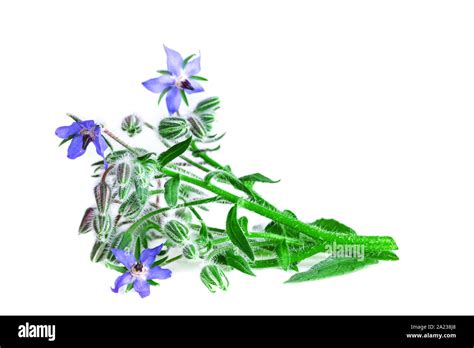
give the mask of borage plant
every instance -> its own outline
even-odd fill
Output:
[[[179,113],[182,103],[189,105],[187,95],[205,91],[199,82],[208,81],[200,75],[200,56],[192,55],[184,59],[178,52],[165,47],[167,58],[167,70],[159,70],[160,76],[143,82],[143,86],[152,92],[159,94],[158,105],[165,96],[169,115],[154,125],[143,121],[136,115],[127,116],[122,122],[122,128],[130,137],[139,134],[144,127],[154,131],[167,150],[159,153],[131,146],[98,123],[69,114],[74,123],[56,130],[56,135],[64,139],[61,144],[69,142],[68,157],[74,159],[84,154],[88,145],[92,143],[103,160],[94,163],[94,176],[100,179],[94,190],[96,206],[87,208],[79,228],[81,234],[94,231],[96,238],[91,254],[92,262],[102,262],[108,267],[121,273],[112,289],[116,293],[119,289],[134,290],[142,297],[149,296],[151,286],[159,284],[154,280],[170,278],[171,271],[162,267],[180,259],[202,263],[201,280],[210,291],[226,290],[229,284],[226,273],[233,269],[254,277],[254,269],[275,267],[294,272],[287,282],[298,282],[319,279],[351,272],[382,260],[398,260],[393,251],[397,249],[396,241],[386,236],[360,236],[352,229],[332,219],[321,219],[308,223],[301,221],[291,210],[281,210],[261,196],[254,187],[261,183],[273,185],[275,181],[259,173],[236,176],[230,166],[221,164],[211,157],[211,153],[220,147],[208,144],[217,142],[223,137],[213,133],[216,112],[219,108],[219,98],[213,97],[202,99],[188,113]],[[230,204],[225,226],[216,227],[207,225],[202,212],[211,210],[211,204]],[[245,209],[270,220],[265,227],[250,229]],[[300,262],[321,253],[327,257],[304,272],[299,272],[298,266]],[[113,149],[111,140],[121,145],[121,149]]]

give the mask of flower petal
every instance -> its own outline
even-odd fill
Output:
[[[172,273],[172,271],[168,269],[164,269],[158,266],[156,266],[148,270],[147,277],[147,279],[166,279],[171,277]]]
[[[85,128],[90,129],[95,126],[96,126],[96,125],[95,121],[91,120],[85,120],[87,121],[83,121],[79,122],[80,125]]]
[[[109,147],[100,133],[100,129],[98,128],[99,130],[96,129],[95,134],[96,132],[96,136],[94,142],[97,154],[99,154],[104,160],[104,166],[106,170],[108,168],[108,164],[105,158],[104,151]],[[98,136],[97,134],[98,132]]]
[[[143,298],[149,296],[150,292],[150,286],[146,280],[141,278],[136,278],[136,279],[134,283],[134,287],[135,291],[139,293],[139,295]]]
[[[83,147],[83,136],[81,135],[76,135],[72,140],[69,146],[68,150],[67,157],[71,159],[74,159],[84,154],[85,153],[85,149]]]
[[[116,259],[121,263],[128,269],[130,270],[131,268],[136,262],[134,255],[129,252],[123,250],[112,248],[111,250]]]
[[[148,268],[154,261],[156,257],[161,251],[163,247],[163,244],[160,245],[154,248],[146,249],[143,250],[140,256],[140,262],[142,262],[144,266]]]
[[[176,51],[173,50],[169,48],[164,45],[165,51],[167,55],[167,63],[168,71],[172,73],[173,75],[178,76],[181,74],[183,59],[181,55]]]
[[[169,114],[172,115],[179,110],[180,102],[181,104],[181,95],[179,89],[175,87],[171,89],[168,93],[166,97],[166,101]]]
[[[172,86],[175,82],[175,77],[167,75],[163,75],[157,78],[150,79],[142,83],[142,85],[150,91],[154,93],[160,93],[165,89]]]
[[[204,91],[204,89],[197,81],[193,80],[189,80],[189,81],[193,88],[193,90],[188,89],[184,90],[186,91],[186,93],[190,94],[202,92]]]
[[[119,289],[123,286],[127,285],[133,281],[133,276],[128,272],[127,272],[123,274],[116,279],[114,288],[111,288],[111,289],[114,293],[118,293]]]
[[[101,131],[99,127],[97,127],[94,132],[95,133],[94,146],[95,144],[97,154],[98,154],[102,157],[104,157],[104,152],[108,147],[108,146],[103,137],[101,134]]]
[[[188,63],[185,67],[185,73],[187,76],[191,76],[196,75],[200,72],[201,69],[200,62],[201,57],[199,55],[198,57],[189,62]]]
[[[56,136],[57,136],[64,139],[68,138],[73,135],[79,132],[81,128],[80,124],[78,122],[74,122],[69,126],[65,126],[57,128],[55,132]]]

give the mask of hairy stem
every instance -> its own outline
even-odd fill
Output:
[[[226,200],[241,207],[289,227],[318,240],[320,239],[327,243],[335,242],[339,244],[343,244],[364,245],[367,250],[393,250],[397,249],[397,245],[391,237],[365,236],[349,235],[338,233],[333,233],[311,225],[302,222],[279,211],[274,210],[259,204],[238,196],[203,180],[179,173],[165,167],[161,167],[160,171],[170,176],[175,176],[180,175],[181,180],[185,181],[212,192]]]

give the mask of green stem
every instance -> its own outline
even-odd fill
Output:
[[[180,175],[181,180],[190,183],[214,193],[224,199],[241,207],[289,227],[309,236],[316,239],[321,239],[327,243],[335,242],[339,244],[361,244],[368,250],[376,250],[380,251],[387,250],[396,250],[397,246],[394,240],[390,237],[348,235],[344,234],[331,232],[321,229],[316,226],[309,225],[278,211],[266,207],[238,196],[203,180],[179,173],[165,167],[160,167],[161,172],[170,176],[175,176]]]
[[[208,156],[206,152],[201,152],[194,141],[192,141],[191,144],[191,149],[192,151],[197,153],[197,156],[213,167],[220,170],[229,171],[228,168],[227,168],[216,161],[209,156]]]
[[[187,207],[201,205],[211,203],[221,199],[218,195],[213,197],[182,203],[177,205],[173,207],[166,207],[155,210],[149,213],[144,215],[130,226],[126,233],[133,234],[137,228],[147,220],[156,215],[158,215],[171,210]]]
[[[266,239],[278,241],[286,240],[288,242],[286,243],[295,244],[301,244],[305,243],[301,241],[293,238],[287,237],[280,235],[270,233],[250,232],[246,235],[246,236],[251,239]],[[224,237],[212,240],[212,244],[217,245],[231,240],[227,237]]]
[[[210,170],[204,166],[197,162],[193,160],[186,156],[182,155],[179,157],[182,159],[191,165],[192,165],[200,169],[205,172],[210,172]],[[157,128],[147,122],[144,122],[144,125],[150,129],[156,132],[157,130]],[[165,140],[160,137],[160,141],[168,148],[172,146]]]
[[[132,233],[142,223],[153,216],[169,210],[188,206],[188,204],[193,205],[206,204],[220,199],[224,199],[241,207],[289,227],[318,240],[320,239],[326,243],[331,243],[359,245],[363,245],[367,251],[386,251],[399,249],[394,240],[388,236],[367,236],[349,235],[330,232],[317,227],[302,222],[279,211],[257,203],[248,200],[231,193],[201,179],[192,177],[172,170],[165,167],[160,167],[160,171],[169,176],[175,176],[180,175],[182,180],[207,190],[214,193],[219,196],[181,204],[173,208],[169,207],[156,210],[145,215],[134,223],[127,232]],[[138,155],[137,151],[129,146],[124,142],[108,130],[104,128],[103,132],[133,153]],[[217,168],[225,170],[225,168],[204,153],[199,153],[200,157]],[[193,149],[197,147],[194,142],[191,145]]]
[[[322,252],[326,249],[325,245],[317,245],[295,255],[291,255],[291,263],[296,263]],[[279,261],[276,257],[272,259],[268,259],[260,260],[255,261],[251,266],[253,268],[260,268],[279,267]]]
[[[227,167],[221,164],[208,155],[207,154],[206,152],[200,152],[199,149],[196,144],[194,140],[191,144],[191,149],[192,151],[197,153],[197,156],[201,158],[203,160],[209,165],[217,169],[229,172],[229,173],[233,174],[231,170]],[[252,188],[248,188],[252,193],[254,196],[254,198],[260,201],[260,203],[271,209],[277,210],[279,210],[267,201],[261,196]]]
[[[139,154],[137,151],[122,140],[119,138],[109,130],[104,128],[103,131],[104,133],[121,145],[132,153],[138,156]]]

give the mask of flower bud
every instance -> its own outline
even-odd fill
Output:
[[[89,207],[91,208],[86,209],[85,213],[79,227],[79,234],[84,234],[89,232],[92,231],[93,225],[92,227],[92,222],[94,218],[95,212],[95,208]]]
[[[90,258],[92,262],[99,262],[103,260],[106,257],[107,253],[107,244],[103,242],[97,240],[94,245],[91,251]]]
[[[120,186],[125,186],[129,184],[130,183],[131,175],[131,165],[125,162],[122,162],[117,165],[116,173],[117,181]]]
[[[102,215],[106,214],[109,208],[111,202],[112,194],[110,187],[104,182],[102,180],[94,189],[94,193],[99,213]]]
[[[122,201],[126,200],[129,194],[131,187],[130,185],[125,185],[127,186],[119,186],[118,193],[118,194],[120,201]]]
[[[218,97],[211,97],[205,99],[198,103],[194,110],[194,112],[198,114],[203,113],[211,113],[216,111],[219,107],[220,101]]]
[[[221,268],[216,265],[209,265],[204,267],[201,271],[200,276],[201,280],[208,289],[212,292],[216,292],[216,290],[220,289],[225,291],[228,288],[229,284],[228,280]]]
[[[211,132],[212,131],[212,127],[215,120],[215,115],[213,114],[201,114],[199,116],[206,129],[207,132]]]
[[[189,121],[191,133],[197,138],[200,139],[204,138],[207,134],[206,128],[204,124],[201,119],[197,116],[191,116],[187,118],[188,123]]]
[[[189,124],[185,119],[177,117],[168,117],[161,120],[159,125],[158,130],[159,135],[165,139],[170,140],[175,140],[189,133]]]
[[[166,237],[173,242],[178,245],[182,245],[183,244],[188,240],[189,236],[189,230],[187,226],[180,222],[176,220],[169,220],[165,225],[163,232]]]
[[[104,241],[108,239],[109,232],[111,228],[112,223],[111,218],[109,215],[96,215],[93,220],[93,228],[97,235],[99,239]]]
[[[182,252],[185,258],[188,259],[193,260],[198,258],[199,256],[199,251],[197,245],[193,243],[194,244],[189,244],[185,246],[182,250]]]
[[[192,220],[193,219],[193,215],[190,209],[188,208],[182,208],[175,211],[175,216],[179,218],[188,223],[190,223]]]
[[[131,138],[142,131],[142,129],[143,122],[137,115],[133,114],[124,118],[122,122],[122,130],[128,133],[128,134]]]
[[[142,210],[144,206],[140,200],[137,196],[136,192],[133,192],[128,198],[119,208],[119,214],[124,217],[128,219],[133,219],[137,217],[140,213]]]

